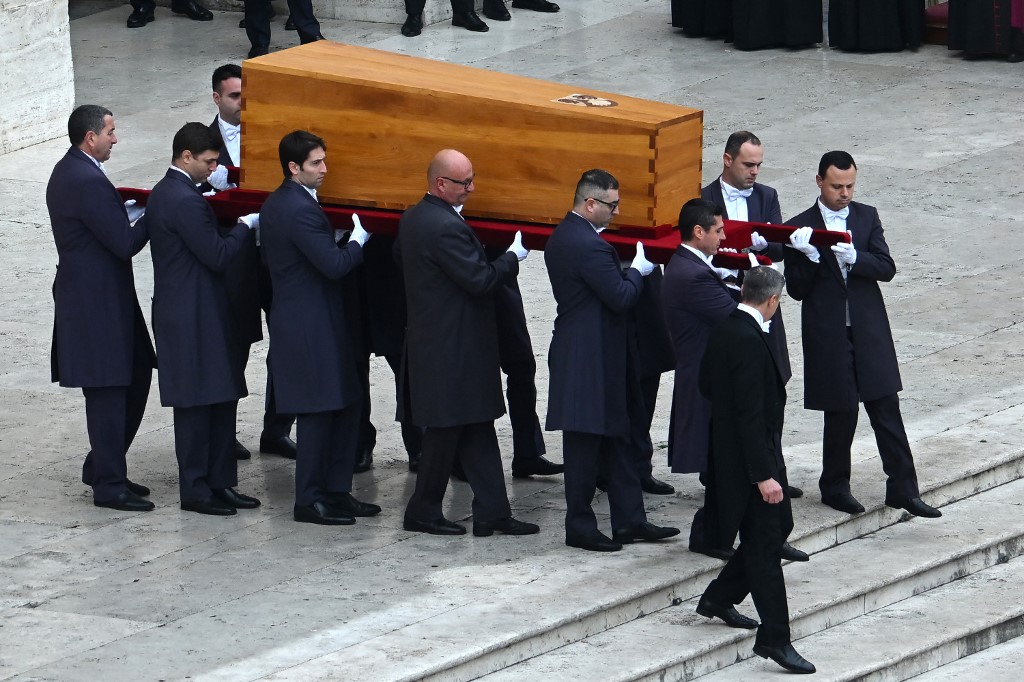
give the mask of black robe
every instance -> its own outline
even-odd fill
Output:
[[[906,48],[916,49],[922,44],[924,27],[924,0],[831,0],[829,7],[828,28],[830,46],[844,50],[873,52],[900,51]]]
[[[723,38],[742,51],[776,47],[804,47],[823,41],[822,3],[818,0],[672,0],[672,25],[682,29],[686,35]]]
[[[1020,30],[1011,28],[1011,0],[949,0],[948,46],[950,50],[960,50],[973,55],[1006,55],[1012,52],[1021,52],[1024,47],[1024,40]]]

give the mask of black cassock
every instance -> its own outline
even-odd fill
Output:
[[[822,4],[820,0],[672,0],[672,24],[689,36],[719,37],[733,43],[740,50],[750,50],[774,47],[804,47],[823,41],[823,23]]]
[[[922,44],[924,25],[924,0],[831,0],[829,7],[828,28],[830,46],[844,50],[877,52],[900,51],[906,48],[916,49]]]
[[[970,54],[984,54],[1003,55],[1024,50],[1024,39],[1020,30],[1011,27],[1011,0],[949,0],[948,46],[950,50],[961,50]]]

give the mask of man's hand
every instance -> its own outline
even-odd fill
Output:
[[[811,261],[817,263],[820,257],[817,248],[809,243],[814,229],[810,227],[801,227],[794,231],[790,237],[790,246],[804,254]]]
[[[630,266],[630,267],[639,271],[642,276],[646,277],[654,270],[654,264],[647,260],[645,254],[642,242],[638,241],[636,255]]]
[[[764,481],[758,482],[757,486],[761,494],[764,501],[769,504],[779,504],[783,499],[783,489],[775,479],[771,478]]]
[[[243,223],[248,226],[250,230],[259,229],[259,213],[251,213],[238,218],[238,223]]]
[[[210,185],[218,190],[226,190],[236,187],[236,185],[228,181],[228,171],[227,166],[219,165],[210,175],[207,180]]]
[[[507,252],[514,253],[520,262],[524,261],[527,257],[530,251],[525,248],[522,243],[522,236],[521,231],[517,231],[514,238],[513,242],[507,250]]]
[[[362,227],[360,219],[357,214],[353,213],[352,215],[353,229],[350,237],[350,241],[355,241],[362,247],[370,238],[371,234]]]
[[[840,242],[831,247],[832,252],[834,253],[839,264],[849,267],[855,263],[857,258],[857,252],[851,243]]]
[[[135,199],[130,199],[125,202],[124,205],[128,215],[129,222],[133,224],[145,214],[145,207],[137,206],[137,203]]]
[[[752,251],[759,252],[768,248],[768,242],[758,232],[754,231],[751,234],[751,241],[752,243],[750,248]]]

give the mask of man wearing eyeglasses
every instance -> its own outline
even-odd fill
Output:
[[[473,534],[490,537],[495,531],[515,535],[537,534],[539,526],[513,519],[507,495],[494,420],[505,412],[499,367],[498,337],[493,291],[518,275],[520,261],[527,257],[519,233],[506,253],[489,262],[479,240],[460,215],[461,208],[475,188],[472,162],[460,152],[448,148],[437,153],[428,167],[428,192],[420,202],[405,212],[400,221],[396,252],[402,263],[408,314],[400,392],[403,402],[400,416],[423,428],[421,461],[416,486],[405,513],[404,529],[440,535],[462,535],[467,529],[443,517],[442,504],[454,463],[459,461],[473,491]]]

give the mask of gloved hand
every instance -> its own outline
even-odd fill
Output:
[[[248,226],[251,230],[259,228],[260,221],[259,220],[259,213],[251,213],[238,218],[238,223],[243,223]]]
[[[750,249],[753,251],[759,252],[765,250],[768,246],[768,242],[757,232],[755,231],[751,233],[751,241],[752,243]]]
[[[214,172],[208,177],[207,181],[210,185],[218,190],[226,190],[236,187],[236,185],[228,181],[228,171],[227,166],[219,165]]]
[[[839,264],[849,267],[855,263],[857,258],[857,252],[851,243],[840,242],[831,247],[832,252],[834,253]]]
[[[820,257],[817,248],[809,243],[814,229],[810,227],[801,227],[794,231],[790,237],[790,246],[804,254],[811,261],[817,263]]]
[[[647,260],[642,242],[638,241],[636,255],[631,264],[630,267],[639,271],[642,276],[646,277],[654,270],[654,264]]]
[[[524,261],[530,252],[522,245],[522,236],[521,231],[517,231],[513,241],[507,251],[515,254],[520,262]]]
[[[130,199],[124,203],[128,216],[129,222],[134,223],[144,215],[146,208],[138,205],[135,199]]]
[[[758,267],[760,267],[760,263],[754,253],[748,253],[749,260],[751,269]]]
[[[713,267],[713,269],[720,278],[720,279],[724,280],[730,277],[734,278],[738,278],[739,272],[737,269],[730,269],[717,267]]]
[[[371,234],[362,227],[360,219],[357,214],[353,213],[352,215],[353,229],[351,234],[350,241],[355,241],[362,247],[368,241],[371,236]]]

